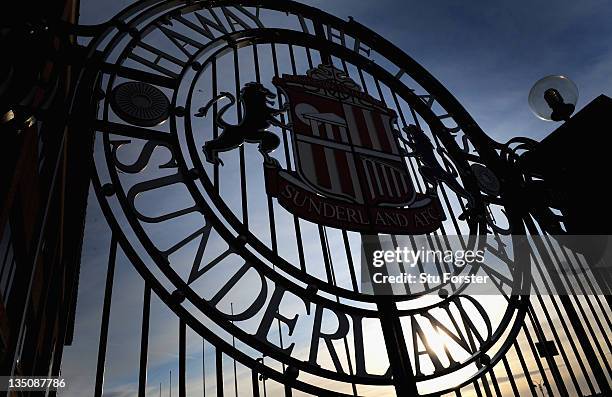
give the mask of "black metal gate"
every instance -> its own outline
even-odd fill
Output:
[[[118,303],[112,299],[123,273],[117,266],[132,266],[143,281],[139,334],[138,378],[134,387],[139,396],[156,393],[161,374],[153,382],[148,364],[156,328],[151,326],[152,307],[169,307],[177,327],[175,385],[179,396],[196,395],[193,389],[192,355],[198,353],[202,371],[197,393],[222,395],[478,395],[607,395],[610,390],[610,308],[585,260],[550,238],[534,239],[530,251],[513,249],[520,235],[546,236],[546,231],[519,198],[521,186],[530,180],[515,163],[519,152],[529,149],[530,140],[520,138],[501,145],[487,136],[459,103],[438,81],[401,50],[354,20],[345,21],[294,1],[139,1],[103,25],[80,30],[92,36],[72,106],[74,127],[91,136],[92,180],[98,202],[111,231],[101,317],[94,396],[103,396],[107,369],[115,365],[106,355],[113,336],[109,331]],[[469,236],[462,245],[483,247],[506,272],[489,271],[500,291],[494,296],[472,297],[453,285],[439,285],[405,295],[376,296],[363,291],[362,241],[373,234],[304,220],[285,208],[264,187],[266,164],[272,161],[248,143],[220,153],[223,164],[209,162],[201,148],[228,128],[214,120],[224,111],[227,124],[240,126],[251,110],[242,88],[255,81],[275,95],[279,124],[269,128],[282,139],[271,157],[286,172],[297,172],[299,167],[290,121],[282,109],[287,97],[272,81],[285,76],[307,76],[324,72],[327,84],[345,83],[396,114],[401,151],[417,155],[403,159],[417,194],[435,194],[447,219],[434,231],[421,235],[377,234],[381,245],[399,240],[416,247],[419,238],[442,247],[450,236]],[[423,168],[435,168],[409,131],[422,131],[441,172],[456,176],[456,186],[425,174]],[[229,109],[214,100],[222,94],[243,104]],[[523,293],[530,286],[535,293],[531,297]]]

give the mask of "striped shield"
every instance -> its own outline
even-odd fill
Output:
[[[415,200],[416,194],[394,130],[395,112],[364,92],[355,84],[348,85],[337,79],[324,79],[313,76],[286,76],[274,80],[274,84],[282,90],[290,104],[290,117],[292,125],[292,140],[296,170],[303,182],[316,192],[326,197],[334,198],[368,206],[390,205],[397,206],[408,206]]]

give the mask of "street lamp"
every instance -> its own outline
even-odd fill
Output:
[[[567,121],[574,111],[578,98],[578,89],[575,83],[567,77],[558,75],[552,75],[543,78],[536,82],[530,91],[528,100],[531,108],[535,115],[544,120],[551,121]]]

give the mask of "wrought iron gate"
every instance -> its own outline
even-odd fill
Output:
[[[490,242],[506,238],[512,246],[520,235],[547,235],[517,196],[524,193],[518,188],[531,179],[515,164],[519,152],[529,149],[530,140],[520,138],[501,145],[487,136],[454,97],[412,58],[380,36],[352,19],[345,21],[294,1],[186,1],[155,0],[137,2],[103,25],[80,30],[92,36],[72,106],[75,127],[92,136],[92,182],[98,202],[111,231],[97,357],[94,396],[104,395],[108,345],[113,343],[109,329],[117,303],[112,297],[118,282],[117,263],[132,266],[143,281],[137,395],[157,394],[147,375],[152,336],[151,309],[161,303],[171,310],[177,325],[178,396],[195,395],[188,381],[190,348],[196,339],[201,346],[202,390],[217,395],[479,395],[606,395],[610,390],[610,309],[585,261],[551,238],[535,239],[529,252]],[[405,171],[418,197],[435,197],[446,220],[421,234],[430,244],[443,246],[449,236],[472,236],[462,244],[481,247],[506,269],[504,274],[489,272],[498,284],[498,295],[485,298],[462,294],[462,288],[443,284],[405,295],[374,295],[363,290],[361,241],[378,233],[352,225],[348,217],[334,226],[325,217],[309,218],[269,189],[269,172],[276,172],[298,186],[314,186],[324,194],[354,192],[358,171],[346,166],[344,175],[328,175],[316,165],[326,161],[342,161],[351,123],[311,110],[298,113],[288,92],[299,84],[344,102],[389,114],[394,136],[386,143],[361,135],[362,153],[351,140],[352,157],[374,152],[372,159],[395,149],[401,164],[369,162],[380,195],[400,197],[390,186]],[[209,142],[221,142],[222,133],[243,126],[262,115],[258,95],[277,102],[267,106],[274,121],[265,128],[280,138],[276,152],[267,151],[265,135],[245,136],[236,144],[222,142],[213,152]],[[298,114],[307,116],[319,135],[306,138],[297,135]],[[416,232],[404,237],[401,230],[379,234],[380,242],[401,240],[416,246]],[[363,125],[377,124],[375,111],[367,110]],[[531,297],[523,293],[529,287],[539,289]],[[584,273],[576,284],[567,277]],[[354,173],[353,185],[342,184]],[[229,109],[226,100],[240,103]],[[321,193],[310,198],[313,207]]]

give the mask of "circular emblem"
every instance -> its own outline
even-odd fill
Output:
[[[211,340],[240,363],[282,383],[290,381],[291,387],[313,395],[353,395],[361,387],[375,394],[393,386],[402,395],[443,393],[474,381],[503,358],[525,314],[527,297],[511,294],[524,288],[524,255],[487,240],[494,220],[497,234],[520,233],[523,225],[503,197],[490,202],[481,192],[499,191],[499,182],[493,177],[483,185],[482,175],[489,176],[486,165],[500,160],[465,110],[432,76],[404,53],[360,25],[296,3],[267,1],[251,2],[142,2],[122,13],[122,23],[94,41],[91,49],[116,65],[103,73],[104,91],[113,94],[101,103],[97,127],[101,135],[94,182],[104,213],[133,265],[155,291],[190,328]],[[466,249],[483,250],[496,269],[497,296],[483,301],[470,296],[466,285],[444,280],[383,297],[368,290],[363,262],[368,241],[379,247],[421,243],[443,244],[453,234]],[[461,267],[439,263],[431,265],[431,272],[466,277],[489,271],[485,266]]]
[[[498,196],[500,191],[501,186],[499,181],[493,172],[483,165],[479,164],[473,164],[471,167],[473,173],[476,178],[478,185],[483,192],[492,196]]]
[[[126,82],[115,87],[112,92],[110,104],[114,112],[123,120],[131,124],[146,127],[152,127],[162,123],[169,117],[169,101],[165,94],[159,89],[153,85],[141,82]]]

